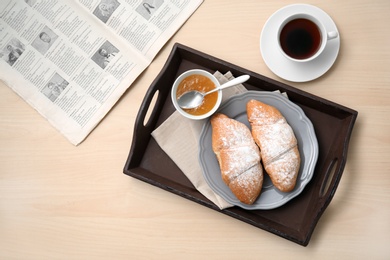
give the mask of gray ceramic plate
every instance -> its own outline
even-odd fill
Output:
[[[251,205],[247,205],[239,201],[222,180],[219,165],[211,145],[211,125],[209,119],[204,125],[200,136],[199,145],[199,159],[205,180],[213,191],[219,195],[231,204],[250,210],[263,209],[273,209],[281,206],[300,194],[311,179],[313,175],[318,156],[318,144],[312,123],[306,116],[300,107],[294,104],[281,94],[273,92],[250,91],[234,96],[224,103],[218,111],[232,118],[241,122],[250,127],[247,117],[246,110],[246,105],[249,100],[255,99],[275,107],[283,114],[287,121],[293,129],[298,142],[298,145],[301,158],[301,165],[295,189],[293,191],[286,193],[281,192],[274,187],[267,174],[265,172],[262,191],[258,199]]]

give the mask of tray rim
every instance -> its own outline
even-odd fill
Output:
[[[237,219],[267,231],[303,246],[307,246],[309,242],[314,229],[325,210],[330,203],[340,182],[345,165],[347,156],[349,143],[354,125],[357,118],[358,112],[352,109],[325,99],[251,71],[194,49],[179,43],[175,43],[164,66],[150,86],[145,96],[138,113],[134,127],[134,135],[131,144],[129,154],[123,169],[123,173],[130,176],[166,190],[210,208]],[[160,114],[159,113],[164,105],[166,100],[160,94],[150,117],[150,119],[146,125],[142,125],[147,111],[143,108],[148,107],[156,91],[156,83],[165,77],[172,76],[172,72],[168,71],[173,64],[183,62],[182,55],[189,55],[196,59],[202,60],[228,68],[235,75],[242,73],[249,74],[250,76],[262,81],[264,84],[277,85],[279,89],[285,91],[293,102],[300,106],[300,104],[293,101],[295,97],[299,96],[310,101],[309,103],[319,103],[323,109],[330,109],[332,106],[337,107],[337,111],[341,111],[344,119],[348,118],[348,126],[344,131],[344,145],[340,155],[340,159],[331,158],[331,166],[325,173],[324,180],[330,179],[330,187],[320,199],[320,204],[317,208],[315,216],[312,220],[309,228],[303,234],[298,231],[290,230],[286,232],[277,227],[272,226],[267,219],[261,219],[264,221],[256,221],[252,215],[243,213],[235,207],[221,210],[212,203],[207,200],[202,200],[197,197],[191,189],[184,192],[173,187],[159,182],[154,179],[153,174],[138,166],[142,160],[147,145],[143,148],[139,139],[149,142],[151,138],[150,132],[155,128]],[[330,176],[330,172],[335,164],[336,168]],[[143,131],[137,131],[141,125]],[[136,132],[140,136],[135,136]],[[139,154],[139,150],[144,151]]]

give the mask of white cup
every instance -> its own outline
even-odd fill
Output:
[[[277,35],[278,45],[281,52],[286,58],[295,62],[307,62],[316,59],[324,50],[329,40],[334,39],[338,37],[338,31],[327,31],[323,23],[313,16],[305,13],[298,13],[290,16],[283,21],[280,26]]]

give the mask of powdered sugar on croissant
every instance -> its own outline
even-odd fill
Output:
[[[297,141],[293,131],[291,127],[281,113],[275,107],[268,105],[256,100],[250,100],[247,104],[247,111],[248,119],[251,125],[253,138],[260,148],[261,156],[265,170],[270,177],[275,187],[284,192],[292,191],[295,186],[300,166],[300,158]]]
[[[211,120],[212,130],[212,148],[217,157],[220,166],[222,178],[225,183],[240,201],[247,204],[253,204],[259,195],[262,187],[263,179],[263,171],[260,162],[260,152],[254,140],[248,127],[244,124],[219,113],[213,116]]]

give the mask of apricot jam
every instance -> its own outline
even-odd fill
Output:
[[[177,89],[176,96],[178,98],[183,94],[189,91],[196,90],[200,92],[204,93],[211,90],[216,88],[215,84],[208,77],[201,75],[197,74],[193,74],[183,79],[179,84]],[[200,106],[190,109],[183,109],[188,113],[192,115],[202,115],[208,113],[215,105],[217,101],[218,97],[218,92],[214,92],[205,96],[203,102]]]

